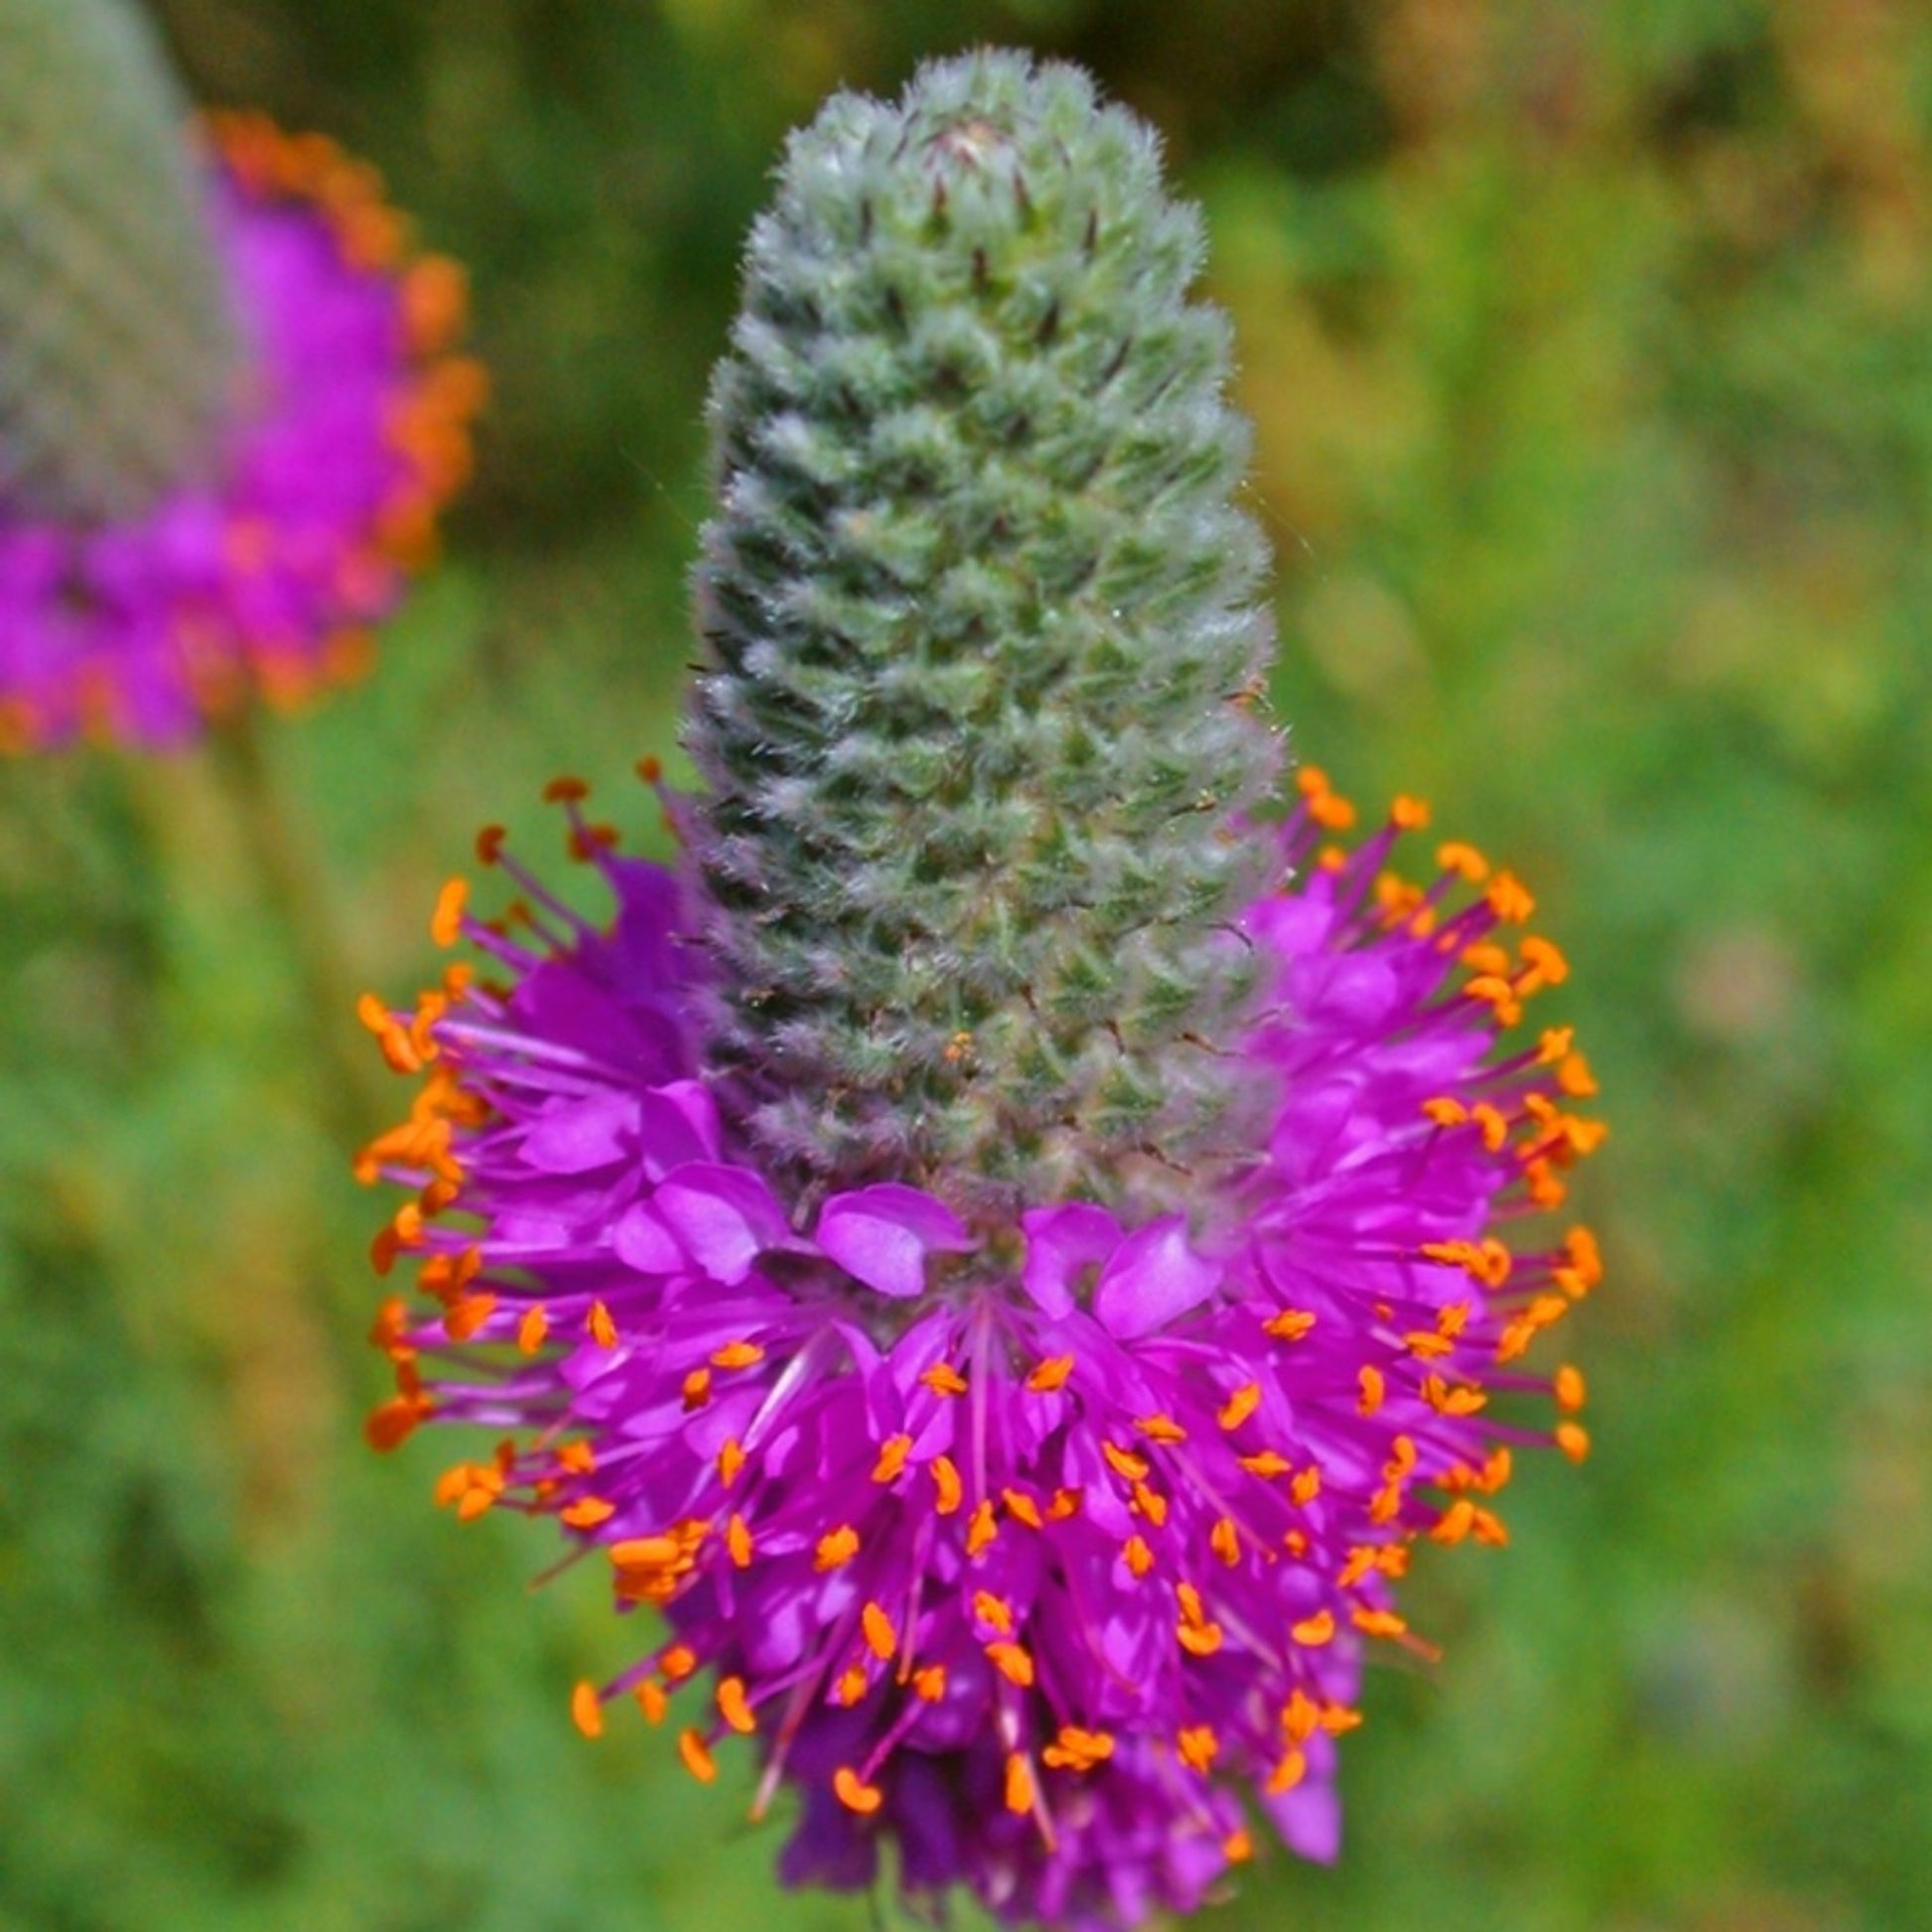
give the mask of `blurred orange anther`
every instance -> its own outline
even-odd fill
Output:
[[[756,1719],[748,1699],[744,1678],[735,1675],[726,1677],[719,1682],[715,1696],[720,1715],[731,1729],[743,1735],[752,1734],[756,1729]]]
[[[680,1732],[678,1740],[678,1753],[687,1771],[700,1783],[711,1784],[717,1776],[716,1765],[709,1748],[700,1732],[694,1728],[687,1728]]]
[[[572,1692],[571,1713],[573,1724],[586,1738],[595,1739],[602,1734],[604,1726],[601,1701],[595,1686],[586,1681],[580,1681]]]
[[[441,947],[454,945],[460,936],[469,888],[467,880],[455,876],[447,882],[440,891],[431,920],[430,931],[434,943]]]

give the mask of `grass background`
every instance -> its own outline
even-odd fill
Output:
[[[380,165],[430,240],[468,261],[496,396],[446,563],[387,633],[374,679],[302,720],[263,722],[258,775],[222,753],[153,762],[89,754],[0,767],[0,1923],[71,1932],[183,1927],[505,1932],[866,1927],[868,1902],[780,1895],[768,1875],[776,1837],[739,1824],[746,1777],[700,1794],[641,1725],[585,1746],[566,1719],[567,1688],[628,1654],[595,1575],[525,1590],[555,1549],[540,1528],[505,1518],[460,1528],[428,1507],[439,1445],[371,1458],[356,1427],[381,1378],[359,1339],[376,1295],[362,1256],[377,1206],[345,1177],[345,1149],[401,1105],[274,898],[290,867],[351,980],[403,996],[431,968],[427,906],[485,819],[554,852],[541,780],[571,768],[641,833],[655,813],[625,775],[638,753],[671,750],[687,633],[682,585],[703,509],[700,399],[734,300],[734,256],[781,135],[838,82],[891,90],[920,57],[988,39],[1075,55],[1166,131],[1179,184],[1205,204],[1260,442],[1254,500],[1278,538],[1284,642],[1277,698],[1300,752],[1367,800],[1407,787],[1528,876],[1576,973],[1559,999],[1593,1055],[1615,1132],[1584,1188],[1612,1270],[1568,1340],[1591,1375],[1594,1457],[1519,1476],[1508,1552],[1432,1553],[1419,1565],[1411,1614],[1449,1647],[1436,1673],[1378,1672],[1344,1764],[1350,1844],[1332,1871],[1270,1860],[1208,1923],[1378,1932],[1808,1932],[1932,1926],[1932,26],[1892,0],[1360,0],[1359,5],[1207,0],[167,0],[160,10],[198,93],[330,131]]]

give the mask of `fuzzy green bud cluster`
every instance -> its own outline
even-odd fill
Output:
[[[686,735],[706,787],[691,838],[719,981],[710,1054],[740,1126],[801,1198],[886,1178],[927,1187],[989,1227],[1025,1202],[1087,1197],[1138,1214],[1197,1195],[1201,1170],[1237,1159],[1265,1099],[1228,1049],[1257,999],[1254,957],[1231,921],[1269,884],[1269,842],[1241,832],[1277,782],[1282,747],[1256,711],[1272,643],[1263,537],[1234,501],[1249,463],[1248,428],[1226,403],[1230,330],[1221,312],[1188,298],[1204,254],[1199,215],[1164,193],[1156,136],[1074,69],[987,52],[927,67],[896,104],[842,95],[793,140],[749,246],[742,310],[710,399],[717,498],[696,580],[705,652]]]
[[[204,189],[189,138],[188,115],[148,22],[128,0],[0,0],[0,503],[62,520],[91,521],[133,514],[212,461],[215,432],[233,397],[239,356],[225,281],[204,210]]]

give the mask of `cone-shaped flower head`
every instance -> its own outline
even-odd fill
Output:
[[[706,1782],[721,1742],[749,1738],[764,1766],[754,1810],[797,1791],[789,1879],[863,1885],[889,1841],[908,1894],[968,1886],[1005,1920],[1101,1929],[1195,1905],[1265,1822],[1297,1853],[1331,1858],[1339,1835],[1333,1768],[1371,1643],[1433,1655],[1394,1606],[1414,1542],[1503,1541],[1493,1499],[1523,1444],[1586,1450],[1576,1371],[1537,1380],[1513,1364],[1597,1277],[1590,1237],[1504,1243],[1504,1217],[1563,1201],[1566,1170],[1602,1132],[1570,1111],[1594,1085],[1566,1029],[1498,1044],[1566,964],[1547,940],[1503,937],[1533,909],[1522,885],[1455,843],[1417,886],[1387,868],[1427,812],[1408,798],[1352,853],[1331,842],[1354,812],[1309,767],[1281,826],[1257,824],[1277,749],[1254,715],[1263,650],[1252,529],[1231,507],[1242,444],[1223,403],[1224,326],[1185,300],[1198,240],[1160,192],[1151,138],[1065,69],[984,54],[926,69],[897,106],[841,98],[793,146],[752,253],[746,310],[715,393],[720,498],[699,578],[707,651],[691,731],[706,789],[662,802],[686,849],[678,870],[630,861],[563,780],[571,853],[596,867],[617,905],[608,928],[581,917],[485,831],[478,854],[519,888],[500,920],[473,917],[464,881],[444,889],[432,931],[484,953],[491,977],[458,962],[412,1012],[363,1004],[385,1056],[425,1082],[409,1119],[366,1150],[360,1172],[414,1190],[374,1244],[378,1270],[413,1264],[432,1314],[385,1303],[374,1332],[398,1378],[369,1435],[391,1449],[427,1420],[480,1425],[495,1446],[448,1469],[436,1494],[465,1519],[503,1505],[546,1516],[607,1561],[619,1603],[658,1613],[642,1653],[574,1698],[582,1730],[629,1697]]]
[[[468,472],[467,422],[481,398],[478,370],[446,352],[463,320],[463,278],[448,262],[407,259],[404,233],[370,173],[318,138],[288,140],[257,119],[220,118],[199,142],[143,16],[125,0],[0,0],[0,752],[57,742],[80,728],[154,744],[177,739],[253,688],[279,703],[355,673],[367,659],[367,626],[393,609],[407,571],[430,547],[435,510]]]
[[[178,482],[205,474],[242,369],[227,277],[206,214],[201,169],[183,137],[189,114],[139,10],[114,0],[0,0],[0,499],[48,516],[85,521],[140,513]]]
[[[963,1209],[998,1217],[1044,1193],[1137,1204],[1198,1196],[1202,1171],[1252,1159],[1256,1069],[1217,1052],[1243,1024],[1258,975],[1230,922],[1267,883],[1271,856],[1236,828],[1276,783],[1280,749],[1248,704],[1269,650],[1261,535],[1232,501],[1250,454],[1246,427],[1224,401],[1229,330],[1220,312],[1187,299],[1203,253],[1198,215],[1164,195],[1155,137],[1122,109],[1098,107],[1082,73],[997,57],[932,69],[901,104],[842,97],[790,144],[773,208],[753,229],[741,317],[712,393],[719,502],[698,579],[709,664],[697,683],[690,741],[707,787],[693,829],[721,985],[710,1052],[737,1121],[776,1171],[827,1188],[887,1177],[923,1183]]]

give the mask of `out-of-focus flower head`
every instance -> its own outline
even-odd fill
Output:
[[[1101,1928],[1195,1905],[1268,1827],[1308,1858],[1337,1851],[1336,1740],[1360,1722],[1363,1661],[1376,1646],[1434,1657],[1397,1605],[1415,1545],[1504,1541],[1495,1499],[1521,1447],[1586,1450],[1577,1371],[1528,1372],[1525,1350],[1598,1279],[1589,1234],[1518,1235],[1516,1217],[1563,1203],[1567,1170],[1602,1133],[1572,1110],[1594,1080],[1562,1027],[1513,1039],[1531,998],[1567,975],[1521,883],[1455,842],[1412,885],[1392,862],[1429,814],[1408,797],[1351,850],[1354,809],[1309,766],[1280,825],[1254,816],[1280,776],[1281,742],[1265,721],[1261,541],[1232,503],[1245,461],[1220,317],[1189,300],[1199,229],[1162,194],[1154,139],[1071,69],[986,54],[928,69],[897,105],[841,97],[794,144],[749,257],[745,306],[713,394],[719,499],[698,578],[706,654],[689,727],[703,789],[682,799],[645,763],[684,854],[674,869],[625,858],[574,779],[551,788],[615,910],[587,919],[487,830],[478,852],[516,892],[492,919],[446,886],[431,930],[477,949],[411,1010],[362,1009],[390,1064],[423,1080],[411,1117],[364,1152],[360,1173],[412,1190],[374,1244],[378,1271],[413,1268],[431,1312],[388,1301],[374,1329],[398,1383],[368,1427],[385,1449],[432,1421],[490,1433],[436,1485],[460,1518],[503,1508],[552,1517],[653,1627],[609,1681],[577,1687],[574,1719],[589,1736],[631,1700],[705,1782],[720,1744],[747,1738],[762,1764],[756,1811],[789,1785],[801,1806],[782,1868],[795,1881],[866,1884],[889,1841],[908,1895],[965,1885],[1008,1921]]]
[[[0,751],[40,748],[82,732],[147,745],[177,743],[253,692],[283,707],[367,668],[371,627],[394,610],[409,573],[433,551],[436,512],[470,471],[469,424],[483,396],[481,368],[453,352],[467,304],[463,273],[443,258],[416,255],[374,173],[320,136],[287,137],[256,115],[215,115],[194,129],[141,16],[117,0],[0,0]]]

